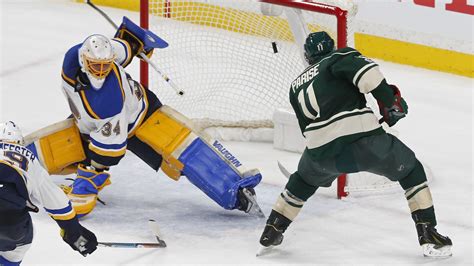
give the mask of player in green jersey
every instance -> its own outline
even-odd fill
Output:
[[[291,175],[285,189],[279,196],[267,221],[260,243],[265,247],[276,246],[282,242],[284,232],[295,218],[305,203],[316,191],[319,187],[328,187],[340,174],[365,171],[384,176],[393,181],[397,181],[405,191],[405,195],[418,233],[419,241],[425,256],[434,256],[439,257],[450,256],[452,243],[450,239],[437,233],[435,228],[437,224],[432,200],[424,168],[413,152],[396,137],[385,132],[371,109],[367,105],[364,94],[371,93],[377,101],[384,122],[391,126],[395,124],[408,113],[408,107],[396,86],[388,84],[376,63],[350,47],[334,50],[334,40],[325,32],[315,32],[308,36],[304,46],[305,56],[310,66],[292,82],[289,95],[290,102],[296,114],[302,133],[306,139],[306,148],[300,160],[297,171]]]

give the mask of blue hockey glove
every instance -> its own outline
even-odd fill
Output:
[[[122,39],[128,42],[130,45],[133,55],[136,56],[143,52],[150,58],[154,48],[166,48],[168,45],[168,43],[152,32],[146,29],[144,29],[132,22],[131,20],[124,16],[122,23],[119,27],[114,37]]]
[[[83,165],[79,165],[77,171],[77,176],[75,180],[71,187],[63,188],[71,202],[73,207],[77,214],[79,218],[80,218],[90,213],[94,208],[97,202],[98,194],[103,188],[111,183],[110,178],[110,174],[104,171],[97,171],[93,169],[90,169]]]
[[[387,123],[390,127],[394,125],[401,119],[405,117],[408,112],[408,106],[405,100],[401,96],[399,89],[394,85],[390,85],[393,91],[394,95],[394,101],[392,106],[388,107],[383,104],[383,102],[379,101],[378,102],[380,114],[383,116],[383,121]]]

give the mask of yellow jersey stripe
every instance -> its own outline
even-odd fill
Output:
[[[73,79],[67,76],[66,75],[63,70],[61,74],[62,77],[69,85],[74,86],[76,85],[76,81]]]
[[[105,150],[95,146],[91,143],[89,145],[89,149],[95,153],[102,156],[113,157],[119,157],[124,155],[126,151],[126,146],[122,148],[119,150]]]
[[[73,219],[76,215],[76,213],[74,209],[72,211],[66,214],[58,214],[52,215],[54,214],[48,214],[55,220],[59,220],[63,221],[65,220],[69,220]]]
[[[122,82],[122,79],[117,66],[116,67],[116,63],[115,65],[114,63],[113,70],[117,77],[117,81],[118,80],[122,95],[122,102],[126,101],[125,100],[125,95]]]
[[[90,105],[85,94],[84,90],[80,90],[79,92],[84,106],[85,106],[86,112],[93,118],[97,119],[101,119],[93,110]]]

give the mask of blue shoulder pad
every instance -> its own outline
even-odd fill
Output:
[[[133,34],[143,42],[145,49],[152,48],[164,48],[168,47],[168,43],[164,40],[152,32],[146,29],[144,29],[137,25],[132,21],[125,16],[124,15],[122,23],[114,37],[118,37],[118,34],[120,30],[125,28],[126,29]]]

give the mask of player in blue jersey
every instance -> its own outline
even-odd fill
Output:
[[[161,168],[167,175],[177,180],[182,174],[225,209],[237,209],[247,212],[258,210],[255,202],[253,188],[262,180],[258,170],[242,170],[243,165],[230,161],[227,155],[222,153],[208,136],[195,127],[191,121],[171,108],[162,104],[154,93],[132,78],[124,69],[134,57],[143,54],[150,56],[155,48],[164,48],[169,45],[158,36],[139,27],[125,17],[121,26],[113,39],[97,34],[89,36],[85,41],[70,48],[64,58],[62,72],[62,89],[67,99],[76,126],[79,130],[84,151],[84,156],[78,164],[72,164],[77,170],[77,177],[72,185],[66,191],[79,216],[89,214],[95,206],[99,191],[110,184],[109,167],[119,164],[128,149],[157,171]],[[204,161],[205,156],[211,157]]]
[[[38,212],[38,204],[43,206],[45,211],[56,221],[61,229],[61,235],[64,241],[70,245],[73,249],[85,256],[93,252],[97,246],[97,241],[94,234],[80,225],[75,212],[70,202],[61,189],[49,179],[47,174],[40,164],[33,152],[23,146],[23,137],[20,130],[12,121],[0,124],[0,265],[10,266],[19,265],[33,240],[33,226],[29,212]]]
[[[437,223],[433,203],[424,168],[411,150],[396,137],[385,132],[374,113],[367,105],[364,94],[370,93],[377,99],[380,113],[383,117],[383,122],[390,126],[394,125],[408,113],[408,106],[397,87],[387,83],[377,64],[354,49],[349,47],[334,50],[334,40],[325,32],[316,32],[309,35],[304,46],[306,58],[310,66],[293,81],[289,93],[290,102],[296,114],[301,131],[306,140],[306,148],[300,160],[297,171],[291,175],[283,192],[279,195],[260,240],[261,244],[266,247],[279,245],[283,239],[283,234],[290,224],[297,216],[304,204],[316,191],[319,187],[328,187],[340,174],[365,171],[384,176],[393,181],[398,182],[403,189],[418,233],[419,243],[422,247],[424,256],[442,257],[450,256],[452,243],[449,238],[438,233],[435,227]]]

